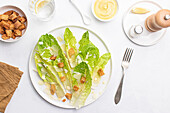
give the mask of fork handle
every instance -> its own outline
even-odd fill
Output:
[[[118,88],[116,94],[114,98],[115,104],[118,104],[121,98],[122,90],[123,83],[124,75],[124,68],[122,66],[122,72],[123,72],[121,80]]]

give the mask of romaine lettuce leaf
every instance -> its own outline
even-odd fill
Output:
[[[77,49],[76,44],[77,42],[75,36],[73,36],[73,34],[68,27],[67,29],[66,27],[64,35],[64,39],[66,47],[66,51],[68,59],[72,68],[74,68],[77,64],[76,59],[75,61],[77,54]],[[74,56],[73,54],[70,58],[69,51],[71,48],[73,49],[75,53],[74,52]]]
[[[81,40],[79,42],[80,48],[83,47],[83,46],[91,43],[92,44],[90,40],[89,39],[89,34],[87,30],[83,35]]]
[[[39,40],[38,43],[38,51],[41,57],[44,61],[45,62],[50,65],[50,70],[55,70],[61,78],[61,76],[66,76],[66,80],[62,82],[65,88],[69,86],[71,89],[72,85],[72,79],[71,70],[68,62],[63,51],[62,50],[56,39],[50,34],[45,34],[47,35],[42,35]],[[58,65],[58,63],[64,63],[64,67],[63,68],[59,68]],[[51,60],[50,57],[54,55],[55,57],[56,55],[56,59],[55,60]]]
[[[34,55],[36,65],[38,72],[39,76],[45,81],[43,82],[48,82],[50,84],[55,84],[56,88],[57,86],[57,91],[56,93],[59,98],[64,97],[65,93],[65,91],[62,85],[58,79],[54,74],[53,71],[52,72],[49,68],[49,65],[44,63],[39,54],[37,53],[35,53],[35,57]]]
[[[93,73],[92,76],[93,83],[98,84],[99,84],[100,80],[101,80],[101,76],[98,75],[98,71],[101,67],[102,70],[104,70],[106,64],[107,64],[111,57],[111,54],[110,53],[106,53],[102,55],[97,62],[97,63],[92,73]]]
[[[86,100],[91,91],[92,81],[91,75],[90,72],[88,65],[84,62],[81,62],[81,63],[77,65],[74,69],[74,73],[80,73],[80,76],[86,77],[86,82],[84,84],[80,83],[79,79],[76,83],[81,88],[77,91],[74,91],[73,94],[71,102],[76,108],[80,108],[80,107],[84,106]]]
[[[90,65],[90,70],[91,72],[94,68],[99,58],[100,52],[99,54],[99,50],[89,39],[89,35],[88,31],[84,33],[81,40],[79,42],[80,47],[79,48],[79,52],[78,56],[80,56],[83,60],[83,61],[87,62],[88,65]]]

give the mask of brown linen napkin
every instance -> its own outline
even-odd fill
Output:
[[[15,90],[18,86],[18,84],[23,73],[22,71],[21,71],[16,67],[0,62],[0,112],[3,112],[4,113],[6,107],[15,91]]]

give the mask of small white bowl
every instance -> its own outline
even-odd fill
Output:
[[[23,38],[24,33],[25,34],[28,24],[28,20],[24,12],[19,8],[15,6],[9,5],[4,6],[0,7],[0,14],[2,14],[7,11],[12,10],[17,11],[15,12],[19,13],[20,16],[24,16],[26,19],[27,20],[25,24],[26,28],[22,31],[22,36],[20,37],[16,37],[15,39],[9,38],[11,39],[3,40],[1,37],[3,35],[0,34],[0,41],[7,42],[15,42]]]
[[[92,12],[95,18],[103,22],[107,22],[112,20],[115,19],[115,18],[117,15],[119,8],[119,6],[117,0],[115,0],[117,4],[117,9],[116,13],[112,18],[105,20],[98,17],[96,15],[94,11],[94,5],[96,1],[97,0],[93,0],[91,7]]]

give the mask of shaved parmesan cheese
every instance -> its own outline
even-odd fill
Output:
[[[39,80],[38,83],[40,85],[44,85],[44,82],[41,80]]]
[[[62,44],[61,47],[64,52],[66,51],[66,48],[65,44]]]
[[[60,42],[63,41],[63,40],[59,35],[57,38]]]

